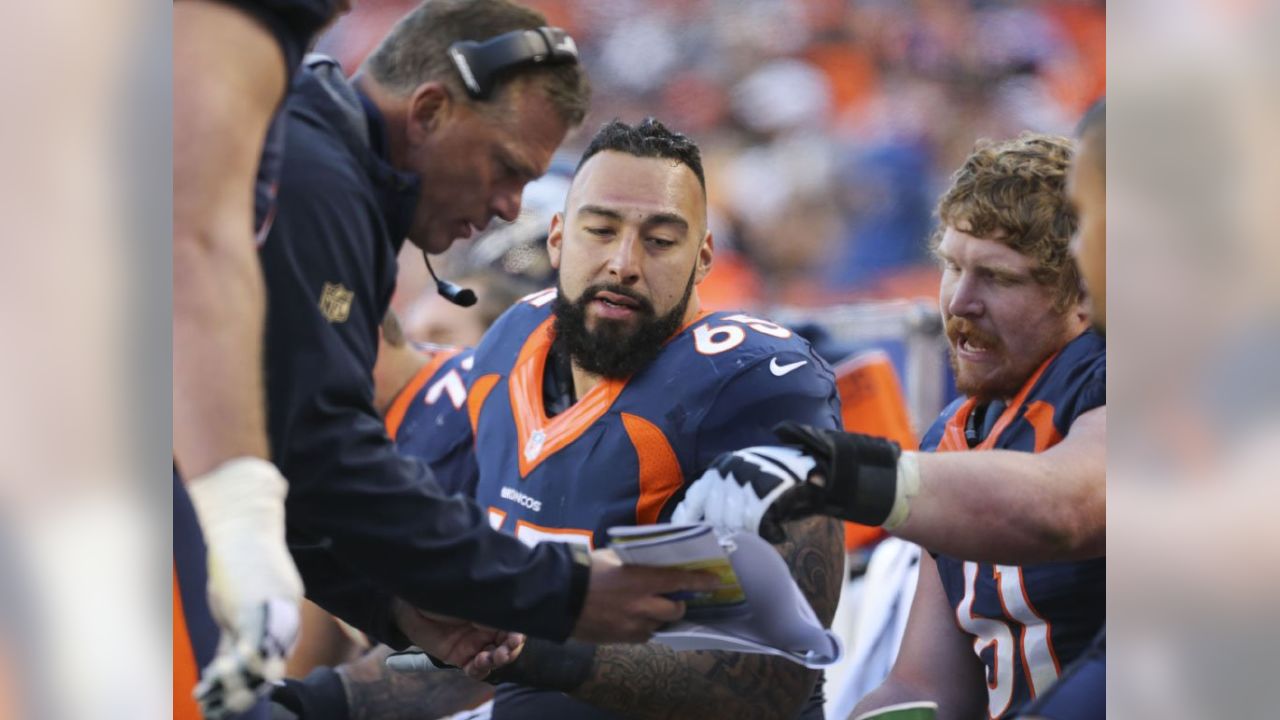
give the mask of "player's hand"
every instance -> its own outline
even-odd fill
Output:
[[[464,665],[461,669],[472,679],[483,680],[492,672],[510,664],[518,658],[524,649],[526,640],[525,636],[519,633],[509,633],[505,641],[497,644],[491,644],[474,656],[473,660]]]
[[[187,487],[197,514],[208,551],[208,594],[214,619],[222,630],[216,657],[204,670],[195,692],[207,720],[214,720],[246,711],[284,675],[286,657],[296,641],[303,585],[285,543],[284,506],[288,485],[273,464],[259,458],[247,457],[228,461],[206,475],[191,480]]]
[[[662,595],[685,592],[708,592],[719,588],[720,580],[713,573],[623,564],[612,550],[595,550],[591,556],[591,574],[583,607],[572,635],[575,640],[596,643],[624,642],[645,643],[659,627],[684,617],[685,604]]]
[[[753,532],[773,543],[780,542],[786,537],[780,523],[818,513],[820,506],[820,489],[806,481],[817,465],[814,460],[795,448],[779,446],[757,446],[723,454],[691,486],[673,514],[672,523],[686,523],[704,521],[723,530]]]
[[[442,662],[460,669],[473,679],[482,680],[491,672],[515,660],[523,648],[526,637],[519,633],[497,630],[465,621],[420,610],[397,598],[393,605],[393,615],[402,632],[419,648]],[[427,660],[421,667],[425,669],[435,664]]]
[[[692,485],[673,515],[673,522],[692,522],[703,520],[722,529],[756,531],[765,539],[776,544],[786,538],[783,523],[819,513],[867,525],[882,525],[890,530],[905,520],[919,481],[913,454],[904,456],[895,442],[871,436],[806,426],[788,422],[775,429],[781,440],[797,447],[759,446],[723,455]]]

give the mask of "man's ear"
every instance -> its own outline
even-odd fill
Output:
[[[695,284],[700,284],[710,271],[712,263],[714,251],[714,241],[712,233],[708,230],[699,248],[694,280]]]
[[[556,213],[552,219],[547,241],[547,246],[551,267],[558,270],[560,267],[560,260],[563,237],[564,222],[563,213]]]
[[[1078,297],[1073,307],[1068,308],[1068,312],[1074,314],[1078,324],[1089,325],[1092,319],[1092,307],[1089,299],[1090,295],[1089,290],[1083,279],[1082,274],[1078,278]]]
[[[453,99],[447,86],[437,80],[420,84],[410,96],[408,103],[406,130],[410,143],[414,145],[420,144],[442,124],[452,110]]]

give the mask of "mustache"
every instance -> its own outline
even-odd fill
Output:
[[[607,292],[629,298],[637,304],[637,311],[647,314],[652,315],[656,312],[650,300],[631,289],[615,284],[600,283],[586,288],[582,293],[576,304],[583,307],[602,292]]]
[[[957,316],[952,316],[946,322],[946,334],[949,341],[953,344],[957,344],[962,336],[966,337],[974,344],[982,347],[994,349],[1000,346],[999,338],[979,328],[970,320]]]

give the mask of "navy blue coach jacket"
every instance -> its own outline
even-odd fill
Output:
[[[394,170],[386,160],[382,118],[372,104],[347,84],[335,64],[311,62],[299,72],[288,102],[285,150],[275,219],[260,253],[268,291],[266,374],[269,434],[273,459],[290,483],[287,510],[288,540],[311,598],[351,624],[395,646],[407,644],[387,613],[392,595],[428,610],[559,641],[569,635],[584,601],[590,562],[582,550],[553,542],[531,548],[490,528],[485,513],[467,498],[444,495],[425,464],[397,454],[372,406],[372,378],[380,325],[396,282],[397,258],[417,202],[418,177]]]

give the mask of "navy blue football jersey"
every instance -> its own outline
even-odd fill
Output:
[[[403,391],[388,414],[388,428],[401,452],[425,459],[444,488],[471,495],[487,510],[492,526],[531,544],[547,540],[579,543],[594,548],[606,546],[608,527],[667,521],[686,489],[719,454],[747,446],[778,443],[771,429],[784,419],[830,428],[840,428],[839,401],[831,368],[798,335],[769,321],[730,312],[703,314],[673,337],[655,359],[627,380],[604,380],[565,411],[548,418],[544,401],[544,377],[552,342],[552,289],[528,296],[500,317],[475,350],[435,357]],[[498,689],[494,718],[600,718],[612,716],[560,693],[505,684]],[[821,716],[820,690],[808,709]]]
[[[936,557],[940,578],[960,628],[973,637],[973,650],[986,667],[990,718],[1008,715],[1053,685],[1065,667],[1083,653],[1105,623],[1105,558],[1016,566],[969,562],[940,555]],[[973,449],[1001,449],[1039,453],[1061,441],[1079,415],[1105,405],[1105,341],[1093,331],[1086,331],[1045,362],[998,415],[988,433]],[[925,435],[921,450],[953,451],[970,449],[965,427],[973,435],[970,417],[978,404],[971,398],[960,398],[948,407]]]
[[[273,34],[284,56],[286,72],[289,77],[294,73],[315,37],[328,21],[334,18],[338,4],[337,0],[222,0],[238,7],[257,18]]]
[[[1038,718],[1042,720],[1094,720],[1106,717],[1106,643],[1104,627],[1087,651],[1064,669],[1063,677],[1048,690],[1017,713],[1019,718]]]
[[[467,393],[474,361],[474,349],[418,345],[418,350],[430,353],[430,358],[398,394],[387,411],[385,419],[387,432],[401,453],[425,460],[447,491],[474,496],[478,470],[471,429],[466,409]]]

